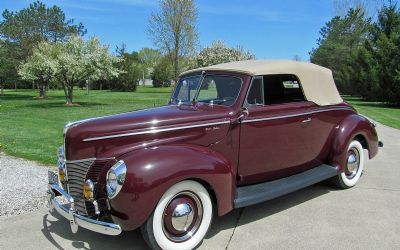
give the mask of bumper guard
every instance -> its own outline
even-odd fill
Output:
[[[57,184],[49,184],[48,187],[47,195],[49,206],[51,212],[56,211],[62,216],[69,220],[72,232],[75,233],[77,232],[79,227],[82,227],[95,232],[108,235],[119,235],[122,231],[119,225],[107,222],[96,220],[80,215],[75,211],[74,206],[74,199],[67,193]],[[55,199],[56,193],[60,194],[69,202],[66,204],[62,204]]]

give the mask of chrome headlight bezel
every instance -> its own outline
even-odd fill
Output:
[[[120,160],[109,169],[106,176],[106,189],[109,200],[110,199],[114,198],[120,191],[125,181],[126,171],[126,165],[124,161]]]

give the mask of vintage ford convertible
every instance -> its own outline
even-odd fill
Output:
[[[77,232],[78,227],[109,235],[117,235],[122,232],[141,228],[145,240],[153,249],[191,249],[200,244],[210,226],[214,212],[221,216],[234,209],[266,201],[330,178],[339,188],[350,188],[358,182],[363,170],[365,152],[371,158],[376,155],[380,145],[374,124],[359,114],[349,105],[344,103],[337,90],[330,70],[310,63],[287,61],[263,61],[253,60],[222,64],[188,71],[180,75],[168,105],[161,107],[84,120],[67,124],[64,129],[64,145],[60,147],[58,154],[58,175],[49,171],[48,196],[50,207],[69,220],[73,232]]]

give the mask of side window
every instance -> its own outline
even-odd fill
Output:
[[[301,87],[300,83],[295,75],[266,75],[263,76],[264,86],[264,94],[265,104],[274,104],[296,102],[306,101],[305,100]]]
[[[252,82],[247,98],[247,103],[251,105],[263,105],[264,103],[264,99],[263,101],[264,95],[262,94],[263,92],[263,81],[262,77],[255,77],[252,81]]]

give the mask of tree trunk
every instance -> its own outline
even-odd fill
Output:
[[[40,83],[39,94],[39,98],[45,98],[46,91],[46,87],[45,83],[41,82],[43,83]]]
[[[71,86],[67,86],[68,91],[67,96],[67,103],[65,104],[69,105],[72,105],[73,103],[73,85]]]
[[[14,83],[15,88],[14,88],[16,91],[17,87],[17,82]]]
[[[0,85],[0,95],[3,96],[4,94],[4,85]]]
[[[178,53],[178,50],[176,50],[175,53],[176,53],[174,57],[174,78],[177,78],[179,73],[179,57],[177,53]]]
[[[64,82],[61,81],[62,87],[65,95],[66,101],[67,105],[68,103],[68,93],[67,88]]]
[[[35,83],[36,82],[32,81],[32,90],[36,89],[35,88]]]
[[[102,82],[100,82],[100,84],[99,89],[102,90]]]

